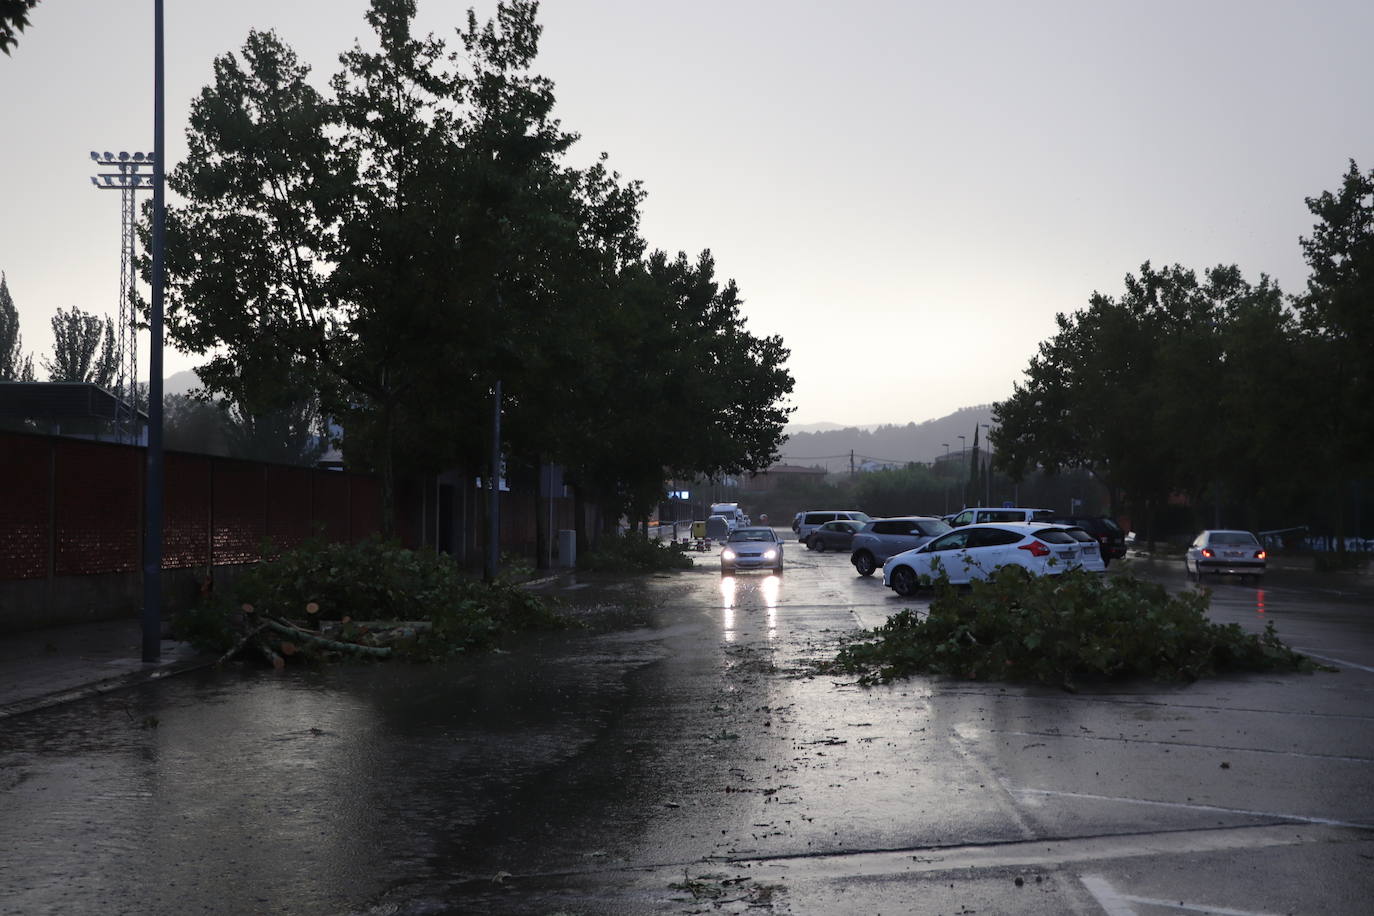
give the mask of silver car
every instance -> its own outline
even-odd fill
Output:
[[[730,532],[720,554],[722,575],[748,569],[767,569],[779,574],[783,572],[783,545],[771,527],[754,526],[737,528]]]
[[[860,576],[870,576],[892,556],[921,546],[931,540],[951,530],[950,526],[941,519],[921,516],[908,516],[889,518],[875,519],[867,523],[861,531],[854,535],[851,545],[851,562]]]
[[[1204,530],[1196,537],[1187,550],[1184,558],[1185,568],[1190,576],[1200,581],[1205,574],[1234,575],[1256,582],[1260,581],[1266,569],[1266,551],[1252,532],[1240,530]]]

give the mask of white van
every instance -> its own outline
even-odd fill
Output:
[[[721,516],[725,518],[730,529],[750,525],[750,520],[737,503],[717,503],[710,506],[709,516]]]
[[[1054,513],[1048,509],[1009,507],[994,508],[988,507],[975,507],[964,509],[947,519],[949,525],[956,528],[975,523],[1048,523],[1054,517]]]

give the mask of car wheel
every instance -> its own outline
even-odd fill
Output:
[[[916,575],[910,567],[900,566],[893,569],[890,576],[890,584],[894,591],[902,597],[911,597],[918,591],[919,583]]]
[[[777,575],[782,575],[784,566],[780,563],[779,565],[775,567],[774,572]]]
[[[827,545],[824,539],[815,536],[812,540],[812,546],[815,551],[823,553],[827,550]]]
[[[853,565],[860,576],[871,576],[876,569],[876,564],[872,555],[866,551],[861,551],[852,558]]]

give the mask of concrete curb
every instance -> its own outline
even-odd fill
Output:
[[[145,670],[112,677],[34,697],[30,697],[0,706],[0,720],[41,710],[103,694],[125,689],[191,671],[212,666],[217,660],[212,656],[201,656],[195,658],[150,667]]]

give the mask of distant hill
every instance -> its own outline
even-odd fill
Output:
[[[201,383],[194,370],[186,370],[164,377],[164,395],[183,395],[193,389],[201,387]]]
[[[946,454],[946,447],[951,454],[973,447],[974,430],[978,424],[991,424],[992,404],[963,408],[947,416],[920,423],[863,427],[840,427],[836,424],[812,424],[811,427],[831,427],[812,431],[802,426],[790,434],[781,449],[782,462],[805,466],[826,466],[836,471],[847,468],[851,450],[856,463],[871,461],[883,463],[929,462]],[[979,430],[979,445],[986,439],[987,429]],[[966,437],[961,444],[960,435]]]
[[[784,431],[788,436],[801,433],[808,433],[823,432],[847,428],[842,424],[830,422],[818,422],[809,424],[789,424],[785,426]]]

